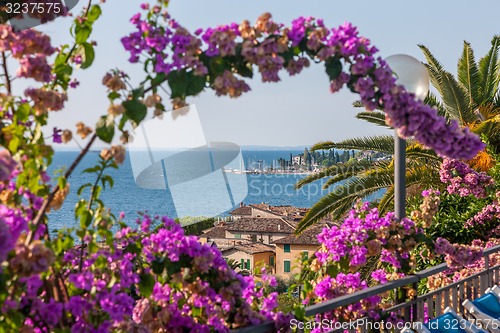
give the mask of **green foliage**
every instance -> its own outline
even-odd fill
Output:
[[[340,59],[333,57],[335,58],[328,58],[325,62],[325,70],[330,80],[331,81],[337,79],[338,77],[342,72],[342,65],[340,61]]]
[[[174,98],[176,97],[184,99],[188,96],[195,96],[201,92],[202,92],[205,86],[206,76],[195,75],[194,72],[187,72],[184,70],[179,71],[173,71],[168,74],[167,78],[171,91],[171,97]]]
[[[285,313],[293,313],[295,308],[299,305],[298,299],[286,293],[281,294],[281,292],[278,296],[277,300],[278,302],[278,306],[277,311],[279,311]]]
[[[215,219],[216,218],[209,218],[201,220],[201,221],[189,224],[184,224],[185,220],[185,218],[181,219],[183,220],[177,221],[184,225],[183,227],[186,235],[194,235],[198,236],[202,235],[202,231],[209,228],[214,227]],[[197,217],[196,220],[198,220]]]
[[[128,100],[122,103],[122,104],[125,109],[125,114],[126,116],[137,124],[139,124],[145,117],[147,113],[147,109],[145,105],[139,101],[137,100],[131,99],[133,100]]]
[[[114,136],[115,129],[115,125],[113,117],[107,116],[102,116],[99,120],[96,125],[96,133],[99,138],[103,141],[110,144]]]

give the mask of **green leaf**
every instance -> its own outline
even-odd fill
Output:
[[[243,63],[239,65],[236,70],[238,74],[242,76],[242,77],[253,78],[253,74],[252,65],[247,63]]]
[[[334,57],[330,57],[332,58],[328,58],[325,62],[325,68],[326,72],[329,77],[330,80],[334,80],[338,78],[342,71],[342,65],[339,59],[338,59]]]
[[[97,166],[87,168],[82,171],[82,173],[94,173],[101,170],[101,167],[99,165],[95,165]]]
[[[27,103],[21,103],[17,109],[15,114],[17,118],[17,120],[22,121],[26,121],[28,118],[30,114],[31,108],[29,104]]]
[[[121,95],[119,93],[112,91],[114,92],[109,93],[108,95],[108,99],[110,99],[112,101],[120,97]]]
[[[65,63],[61,64],[54,67],[54,72],[56,75],[57,79],[61,81],[61,86],[62,84],[63,88],[67,88],[69,80],[71,79],[72,71],[73,73],[73,68],[69,65]]]
[[[145,105],[140,102],[136,100],[127,100],[122,104],[124,107],[126,111],[125,113],[128,118],[132,120],[137,124],[139,124],[145,117],[147,113],[147,109]]]
[[[165,268],[165,266],[163,258],[159,259],[154,259],[151,265],[152,271],[157,275],[158,275],[162,274]]]
[[[64,189],[66,186],[66,178],[62,176],[58,178],[58,184],[59,188],[60,188]]]
[[[77,192],[77,195],[80,196],[81,196],[82,193],[84,189],[88,187],[92,187],[92,184],[91,183],[87,183],[81,186],[80,187]]]
[[[138,247],[136,243],[129,243],[125,249],[125,251],[126,253],[139,254],[141,253],[141,249]],[[155,273],[156,275],[156,272]],[[161,272],[160,273],[161,275]]]
[[[209,69],[211,74],[215,74],[213,76],[215,77],[220,75],[224,72],[226,68],[224,59],[221,56],[217,57],[210,58],[209,63]]]
[[[155,280],[153,276],[150,274],[145,273],[140,275],[139,289],[141,296],[147,298],[151,296],[155,284]]]
[[[91,66],[95,58],[95,54],[94,47],[89,43],[83,43],[82,46],[83,46],[84,54],[84,60],[81,65],[81,69],[85,69]]]
[[[171,91],[171,97],[173,98],[177,97],[184,98],[187,96],[188,83],[187,74],[185,70],[180,71],[173,71],[168,74],[167,78]]]
[[[103,177],[102,175],[101,181],[104,187],[106,186],[106,182],[108,183],[110,188],[112,188],[114,186],[114,182],[113,178],[109,175],[104,175]]]
[[[144,87],[141,85],[140,87],[132,90],[132,98],[133,100],[137,100],[143,97],[144,97]]]
[[[207,76],[200,76],[196,75],[192,72],[188,72],[187,77],[188,83],[186,91],[187,96],[195,96],[201,92],[202,92],[205,87],[206,77]]]
[[[92,31],[92,27],[89,23],[85,22],[81,24],[77,23],[75,27],[75,40],[77,44],[82,44],[86,42],[90,35]]]
[[[118,125],[118,129],[121,131],[123,131],[123,129],[126,123],[129,119],[126,114],[123,114]]]
[[[13,152],[17,151],[20,144],[20,138],[16,136],[14,136],[9,142],[9,143],[8,147],[11,152]]]
[[[158,73],[155,77],[151,79],[151,86],[155,86],[154,87],[161,85],[167,78],[167,75],[164,73]]]
[[[96,4],[92,6],[87,14],[86,18],[87,22],[92,23],[96,21],[100,16],[102,13],[102,11],[99,5]]]
[[[191,316],[195,318],[197,318],[202,315],[202,308],[194,307],[191,310]]]
[[[82,229],[87,229],[90,225],[92,220],[92,216],[88,210],[84,210],[80,216],[80,225]]]
[[[115,129],[115,125],[113,120],[111,117],[103,116],[99,119],[99,120],[96,125],[96,133],[99,138],[103,141],[110,144],[114,136]]]

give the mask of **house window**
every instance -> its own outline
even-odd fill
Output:
[[[289,253],[291,252],[290,248],[290,244],[284,244],[284,251],[285,253]]]
[[[245,269],[245,264],[244,259],[241,259],[240,264],[240,268],[241,270]]]
[[[306,260],[308,260],[308,251],[302,251],[302,258]]]
[[[234,234],[234,238],[239,239],[241,239],[241,234]]]
[[[270,266],[273,267],[275,266],[275,260],[274,256],[270,256],[269,259]]]
[[[257,215],[257,218],[260,218],[261,216],[262,215]]]
[[[290,260],[284,260],[284,273],[288,273],[291,272],[291,264]]]
[[[247,264],[246,262],[247,265],[246,267],[249,271],[251,267],[250,266],[250,259],[247,259]]]
[[[251,234],[251,241],[256,242],[257,240],[257,235],[253,234],[252,236]]]

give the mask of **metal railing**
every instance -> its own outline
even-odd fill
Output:
[[[398,313],[406,322],[415,321],[424,322],[424,314],[431,318],[441,315],[446,307],[451,307],[458,313],[466,315],[462,302],[466,299],[473,299],[484,293],[486,289],[500,283],[500,265],[490,267],[490,255],[500,252],[500,245],[483,250],[484,270],[453,283],[423,295],[416,295],[412,300],[394,306],[384,311]],[[394,281],[371,287],[327,301],[306,307],[305,316],[309,317],[330,312],[334,309],[352,304],[368,297],[378,295],[404,287],[411,287],[416,290],[418,283],[422,280],[450,269],[445,263],[438,265]],[[230,331],[234,333],[268,333],[273,331],[274,321],[268,321],[260,324]]]

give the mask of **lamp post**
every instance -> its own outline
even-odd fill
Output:
[[[385,60],[389,66],[397,76],[397,84],[403,85],[407,92],[414,93],[417,99],[422,100],[426,97],[429,89],[429,75],[425,67],[420,61],[408,55],[400,54],[388,56]],[[406,141],[398,136],[397,130],[395,131],[394,144],[394,195],[395,219],[401,219],[405,217],[406,181]]]

